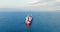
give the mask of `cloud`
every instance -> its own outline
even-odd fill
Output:
[[[26,0],[20,1],[22,0],[16,1],[17,0],[13,1],[11,0],[12,2],[12,3],[8,1],[6,2],[1,2],[1,0],[0,1],[0,8],[14,8],[26,10],[37,10],[42,11],[40,10],[45,11],[50,11],[55,10],[53,11],[60,10],[60,0]]]
[[[48,4],[49,3],[43,2],[34,1],[34,2],[27,3],[30,5],[39,5],[44,6]]]
[[[60,0],[56,0],[56,2],[60,2]]]
[[[60,11],[60,6],[56,6],[56,11]]]
[[[56,0],[56,11],[60,11],[60,0]]]
[[[44,0],[41,1],[37,1],[38,0],[27,2],[27,5],[26,6],[27,6],[25,9],[27,9],[28,10],[29,9],[29,10],[42,10],[43,11],[43,10],[55,10],[56,9],[56,6],[55,6],[56,5],[56,1],[54,0],[54,1],[44,1]],[[29,7],[27,8],[27,7]]]

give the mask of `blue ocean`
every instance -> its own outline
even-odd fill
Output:
[[[27,15],[31,15],[32,13],[33,20],[30,27],[29,27],[27,32],[60,32],[60,12],[0,12],[0,32],[26,32],[26,30],[25,19]]]

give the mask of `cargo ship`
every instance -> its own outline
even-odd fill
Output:
[[[27,27],[29,27],[31,25],[32,21],[32,16],[28,16],[27,15],[26,20],[25,22]]]

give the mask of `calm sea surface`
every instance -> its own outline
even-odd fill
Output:
[[[28,15],[31,15],[32,13],[33,20],[31,25],[28,30],[28,32],[60,32],[60,12],[0,12],[0,32],[26,32],[25,17]]]

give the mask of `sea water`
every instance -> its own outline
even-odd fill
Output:
[[[33,20],[30,27],[28,28],[28,32],[60,32],[60,12],[0,12],[0,32],[26,32],[26,30],[25,19],[27,15],[31,15],[32,13]]]

